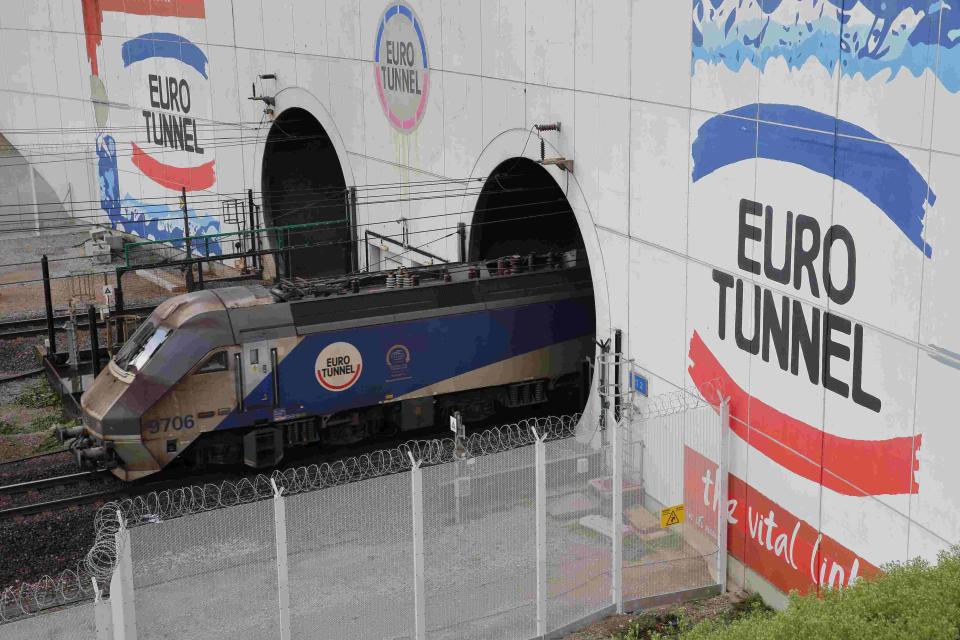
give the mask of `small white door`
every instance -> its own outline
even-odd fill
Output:
[[[257,407],[270,404],[272,390],[268,387],[262,388],[255,398],[251,395],[256,388],[271,371],[271,341],[264,340],[260,341],[248,342],[243,345],[243,374],[244,394],[248,408]]]

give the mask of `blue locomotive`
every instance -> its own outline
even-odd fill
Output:
[[[581,408],[589,369],[584,365],[594,354],[595,317],[590,273],[573,253],[499,260],[477,265],[451,265],[323,280],[283,282],[270,289],[257,285],[193,292],[164,301],[136,330],[82,398],[83,428],[67,434],[82,466],[108,467],[120,478],[134,481],[175,463],[196,466],[243,463],[254,468],[274,467],[292,447],[348,445],[408,431],[442,428],[456,410],[469,427],[545,413],[575,412]]]

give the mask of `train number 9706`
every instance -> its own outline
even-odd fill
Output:
[[[185,429],[192,429],[195,425],[193,414],[184,416],[180,416],[166,417],[155,420],[151,420],[147,422],[147,431],[152,434],[160,432],[167,432],[171,430],[178,431]]]

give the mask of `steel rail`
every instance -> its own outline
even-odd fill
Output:
[[[69,452],[67,448],[57,449],[57,450],[38,453],[6,461],[0,462],[0,470],[3,470],[4,467],[22,462]],[[45,370],[41,369],[41,373]]]
[[[0,495],[8,495],[22,493],[41,488],[72,485],[87,479],[101,476],[103,472],[89,471],[85,471],[76,473],[11,484],[10,485],[0,486]]]
[[[0,378],[0,384],[4,383],[18,380],[30,377],[44,373],[45,370],[42,368],[37,368],[30,370],[14,374],[6,377]]]
[[[110,497],[127,495],[130,489],[115,489],[111,490],[84,494],[24,505],[0,510],[0,520],[15,516],[21,516],[56,510],[64,509],[73,506],[79,506]]]

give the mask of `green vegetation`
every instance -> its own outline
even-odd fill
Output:
[[[686,609],[682,606],[673,610],[655,613],[644,613],[635,618],[626,629],[611,637],[611,640],[642,640],[676,638],[686,638],[685,632],[695,628],[688,620]],[[747,617],[767,614],[771,611],[763,602],[759,595],[754,594],[741,601],[731,605],[712,618],[711,623],[722,627]]]
[[[34,453],[44,453],[50,451],[58,450],[63,448],[63,444],[55,437],[54,433],[51,429],[47,434],[47,435],[34,449]]]
[[[957,640],[960,636],[960,546],[941,554],[936,566],[919,559],[885,566],[883,575],[871,580],[861,580],[848,589],[824,591],[821,595],[791,596],[788,608],[781,612],[769,611],[755,600],[740,605],[730,612],[695,625],[685,624],[681,617],[672,628],[642,626],[641,621],[615,640],[665,639],[698,640],[803,640],[810,638],[856,640]]]
[[[59,398],[55,392],[50,388],[46,378],[42,378],[24,390],[17,399],[17,403],[25,407],[32,408],[40,408],[53,407],[59,405]]]
[[[27,429],[30,432],[40,432],[50,430],[64,423],[63,416],[58,412],[56,413],[40,415],[34,418],[31,421]]]

